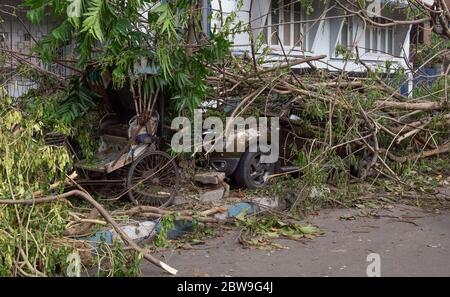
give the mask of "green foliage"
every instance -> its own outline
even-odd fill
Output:
[[[318,228],[311,225],[303,226],[296,223],[287,223],[274,216],[266,216],[262,217],[252,216],[248,216],[244,213],[238,216],[236,223],[238,227],[242,228],[240,240],[245,246],[254,247],[261,249],[265,249],[280,248],[281,246],[273,242],[273,239],[285,238],[286,239],[299,240],[303,238],[310,238],[322,234]]]
[[[169,215],[164,217],[163,217],[160,222],[161,229],[160,227],[158,234],[156,235],[154,243],[156,247],[165,247],[168,245],[167,236],[167,232],[173,228],[174,226],[175,215]]]
[[[65,148],[45,145],[44,136],[46,128],[44,122],[40,120],[40,112],[28,114],[13,106],[11,98],[3,96],[0,100],[0,155],[0,195],[1,199],[31,199],[34,191],[48,192],[49,185],[65,179],[65,170],[71,167],[71,158]],[[37,270],[48,275],[54,275],[62,271],[69,249],[55,242],[62,236],[68,217],[68,207],[64,202],[31,206],[0,206],[0,266],[0,275],[5,276],[12,275],[14,271],[22,275],[35,275],[36,271],[32,270],[26,265],[16,271],[15,262],[18,258],[20,262],[27,261]]]
[[[337,43],[335,50],[336,57],[337,56],[342,56],[344,60],[348,60],[354,58],[354,54],[352,53],[350,49],[348,49],[346,45],[338,44]]]
[[[190,20],[199,23],[200,14],[193,8],[194,2],[182,0],[164,2],[147,0],[122,1],[118,0],[81,0],[80,17],[69,17],[61,12],[66,10],[69,2],[65,0],[26,0],[25,4],[29,9],[28,18],[35,23],[41,22],[44,16],[42,12],[46,11],[62,20],[61,25],[56,28],[37,45],[35,51],[47,62],[53,60],[59,49],[71,43],[75,44],[81,68],[94,62],[101,69],[112,72],[113,82],[116,87],[122,87],[128,82],[133,82],[140,76],[147,86],[148,92],[153,92],[159,87],[171,93],[177,110],[188,109],[192,111],[203,101],[209,91],[204,79],[209,73],[208,65],[219,62],[228,55],[231,44],[228,38],[231,24],[231,16],[227,17],[224,27],[211,33],[210,37],[206,40],[197,31],[196,38],[201,45],[187,44]],[[151,68],[152,75],[146,75]],[[96,53],[91,54],[95,47]],[[142,60],[148,63],[143,65]]]
[[[415,67],[420,67],[430,65],[434,63],[442,63],[443,59],[445,55],[439,53],[443,53],[441,52],[450,49],[450,40],[447,40],[436,34],[432,32],[431,39],[431,44],[418,44],[412,49],[413,53],[413,59]]]
[[[426,98],[427,100],[434,101],[438,100],[442,98],[445,98],[446,90],[448,94],[448,88],[445,88],[450,85],[450,77],[441,76],[439,77],[431,83],[427,82],[423,82],[419,84],[420,87],[414,88],[413,92],[413,96],[417,98]]]
[[[88,89],[82,84],[81,80],[78,79],[71,82],[67,90],[68,91],[58,91],[54,93],[42,95],[40,91],[31,91],[24,96],[21,100],[25,106],[24,107],[24,111],[43,122],[43,126],[54,132],[60,132],[68,135],[72,134],[70,130],[73,123],[84,116],[92,108],[96,105],[95,98],[96,100],[97,95]]]
[[[89,0],[89,6],[87,10],[84,14],[84,19],[82,24],[82,28],[81,32],[86,32],[101,42],[103,41],[104,37],[102,30],[102,26],[101,22],[103,17],[104,19],[107,15],[106,10],[108,10],[108,1],[98,0]]]
[[[97,256],[98,268],[97,275],[101,277],[133,277],[140,276],[141,273],[140,268],[141,266],[142,254],[134,252],[125,251],[123,243],[119,240],[115,240],[112,246],[105,243],[98,244],[97,252]]]
[[[0,199],[30,199],[35,191],[40,191],[42,195],[49,194],[49,185],[65,180],[66,172],[72,169],[72,157],[66,147],[46,145],[45,136],[50,132],[77,138],[80,134],[80,146],[87,151],[93,152],[93,144],[88,149],[86,144],[91,140],[92,128],[80,123],[88,119],[87,114],[95,104],[96,95],[84,87],[82,80],[73,80],[66,91],[56,89],[51,91],[52,85],[44,82],[40,88],[32,90],[22,97],[13,99],[8,97],[5,90],[0,90],[0,141],[2,157],[0,161]],[[65,273],[66,258],[71,248],[59,243],[69,219],[67,205],[63,203],[51,203],[29,207],[15,206],[1,206],[0,211],[0,225],[5,226],[0,233],[0,275],[12,275],[15,258],[21,261],[29,261],[41,274],[52,275]],[[14,273],[24,275],[38,273],[27,266]],[[17,247],[22,248],[26,255],[24,259]],[[64,189],[57,187],[56,192]]]
[[[297,155],[297,159],[294,164],[300,167],[300,168],[304,168],[302,178],[303,181],[311,186],[320,186],[326,183],[328,175],[326,169],[323,165],[324,165],[320,160],[316,162],[312,162],[317,156],[321,154],[321,150],[314,151],[309,153],[303,150],[299,150]]]

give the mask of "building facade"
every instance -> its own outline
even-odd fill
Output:
[[[311,1],[312,8],[301,7],[300,1],[286,0],[262,0],[256,1],[244,0],[243,5],[238,11],[237,20],[246,23],[250,22],[252,27],[252,33],[242,32],[234,36],[235,52],[250,52],[251,39],[263,34],[270,51],[272,61],[277,59],[284,60],[286,55],[292,58],[298,57],[326,55],[320,62],[314,62],[316,67],[332,70],[343,70],[351,72],[362,72],[366,70],[353,59],[346,61],[336,49],[344,47],[354,52],[357,46],[361,60],[372,66],[383,65],[389,60],[399,67],[407,69],[408,65],[411,25],[400,25],[385,27],[374,26],[356,16],[351,16],[349,12],[343,9],[334,1]],[[406,19],[403,1],[372,0],[367,2],[367,10],[372,20],[377,23],[384,23],[380,16],[400,21]],[[212,0],[212,10],[217,13],[213,20],[213,27],[220,24],[219,15],[220,7],[225,16],[238,8],[239,0],[219,0]],[[295,67],[306,67],[304,64]]]
[[[21,65],[30,65],[39,67],[55,75],[65,77],[73,74],[70,69],[59,64],[45,64],[33,54],[32,50],[38,40],[49,34],[54,27],[57,26],[58,22],[47,17],[40,25],[34,25],[27,19],[25,11],[20,8],[21,0],[7,0],[0,3],[1,10],[0,15],[0,86],[4,86],[10,96],[17,97],[27,92],[30,88],[34,88],[37,85],[27,77],[28,76],[17,68]],[[69,59],[73,50],[69,47],[61,49],[58,55],[61,59]]]
[[[393,27],[374,26],[340,7],[334,0],[322,1],[311,1],[312,6],[308,8],[301,5],[301,1],[291,0],[210,0],[202,0],[202,6],[208,8],[213,15],[210,22],[205,18],[202,25],[212,30],[221,24],[220,18],[235,11],[237,12],[237,20],[243,24],[250,23],[252,28],[251,33],[245,30],[236,33],[232,38],[234,42],[233,52],[238,53],[250,52],[252,41],[259,37],[263,38],[269,50],[268,60],[274,63],[290,58],[325,55],[323,59],[312,63],[315,67],[336,71],[341,70],[349,72],[363,73],[366,69],[353,58],[348,60],[343,57],[341,49],[345,48],[354,53],[357,46],[361,60],[372,66],[384,66],[387,61],[408,71],[409,67],[411,26],[399,24]],[[22,0],[7,0],[2,10],[11,9],[11,14],[0,13],[0,51],[4,59],[0,60],[2,70],[1,81],[7,81],[8,91],[12,96],[19,96],[35,85],[15,72],[19,60],[35,64],[61,76],[71,75],[70,69],[59,64],[45,65],[31,54],[31,49],[39,39],[48,34],[58,22],[49,18],[38,26],[32,25],[27,19],[24,12],[18,8]],[[367,10],[372,21],[378,23],[384,22],[379,16],[397,20],[406,19],[403,0],[367,0]],[[67,46],[58,54],[61,58],[69,59],[74,50]],[[305,64],[293,66],[299,68],[309,67]],[[242,8],[238,6],[242,2]]]

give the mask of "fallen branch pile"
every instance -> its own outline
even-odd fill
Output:
[[[214,67],[215,75],[210,77],[209,81],[216,91],[210,97],[221,105],[233,105],[232,101],[240,98],[236,108],[230,116],[234,117],[245,114],[278,117],[291,140],[280,143],[280,152],[295,144],[308,154],[308,164],[325,160],[335,153],[348,159],[352,156],[356,156],[364,168],[359,168],[359,177],[363,179],[375,171],[398,178],[391,166],[390,161],[403,163],[450,152],[450,139],[447,131],[450,126],[450,112],[447,95],[445,77],[441,77],[435,84],[439,86],[438,90],[433,92],[425,86],[411,98],[400,93],[399,89],[387,84],[392,78],[360,61],[362,67],[365,67],[369,77],[352,77],[343,72],[325,72],[313,68],[301,75],[287,69],[297,64],[301,68],[313,62],[322,63],[323,55],[296,60],[290,60],[286,57],[283,62],[274,62],[262,64],[271,68],[255,67],[251,57],[235,58],[232,64]],[[296,156],[283,156],[287,162],[295,163]],[[312,158],[312,152],[319,152],[320,157]]]
[[[125,76],[142,55],[156,52],[156,56],[144,56],[163,68],[163,74],[145,76],[149,86],[156,86],[155,103],[161,86],[171,86],[178,96],[179,107],[197,106],[207,89],[203,78],[207,71],[199,65],[208,65],[212,73],[207,80],[213,91],[208,96],[222,105],[233,105],[237,98],[237,108],[233,108],[232,117],[247,114],[280,118],[283,132],[280,145],[281,158],[285,163],[298,166],[297,172],[305,173],[310,167],[325,171],[327,178],[339,171],[363,179],[375,173],[386,175],[400,182],[395,165],[416,161],[450,152],[450,111],[448,97],[448,68],[445,76],[438,79],[433,90],[426,87],[407,98],[395,84],[387,83],[395,77],[395,69],[380,71],[359,60],[357,48],[355,56],[349,56],[366,69],[367,77],[352,77],[344,70],[333,72],[323,71],[316,67],[326,56],[305,57],[291,60],[285,54],[281,62],[277,59],[260,63],[256,61],[255,41],[251,40],[252,53],[248,56],[238,57],[224,55],[230,49],[213,44],[227,44],[219,35],[209,43],[195,44],[196,31],[194,9],[189,8],[180,16],[179,4],[185,7],[184,1],[169,1],[179,3],[171,8],[169,4],[158,6],[170,17],[175,10],[178,18],[161,18],[162,12],[149,11],[152,16],[142,22],[140,2],[134,3],[135,9],[124,10],[111,2],[110,9],[98,12],[101,26],[93,28],[90,21],[81,22],[85,28],[64,26],[73,22],[66,22],[46,40],[48,56],[73,41],[84,41],[77,45],[80,56],[75,60],[52,59],[59,71],[49,71],[39,56],[8,47],[6,41],[0,47],[0,54],[4,59],[4,72],[0,78],[10,85],[16,77],[29,77],[36,82],[45,77],[53,84],[42,89],[67,88],[67,75],[84,75],[83,67],[89,64],[109,71],[114,64],[117,85],[123,85]],[[143,206],[109,212],[88,193],[81,189],[45,197],[45,193],[61,193],[64,189],[66,172],[72,168],[70,157],[65,149],[45,144],[42,136],[47,130],[68,129],[68,122],[51,116],[47,116],[48,125],[44,125],[42,111],[49,110],[45,104],[25,112],[17,100],[0,100],[0,186],[0,275],[44,276],[62,272],[54,263],[62,265],[69,251],[52,245],[54,239],[78,238],[87,235],[97,226],[111,225],[127,247],[142,255],[148,261],[172,274],[178,271],[154,257],[145,249],[136,244],[122,229],[114,218],[119,217],[154,219],[172,217],[176,220],[213,224],[219,223],[212,215],[225,209],[215,208],[200,212],[189,210],[175,211]],[[402,23],[417,24],[431,21],[435,32],[440,26],[442,36],[450,37],[448,8],[444,0],[438,0],[432,7],[418,2],[430,15],[420,19],[377,24],[362,11],[353,11],[337,1],[338,5],[347,12],[344,16],[354,15],[380,27]],[[287,228],[278,222],[266,222],[264,230],[254,230],[255,220],[240,220],[241,224],[254,233],[261,235],[274,228],[281,229],[285,237],[297,237],[297,226]],[[89,213],[73,213],[68,198],[80,197],[94,208]],[[37,41],[12,5],[4,13],[18,21],[35,42]],[[190,18],[187,30],[175,30],[180,25],[174,19],[184,20],[182,16]],[[99,58],[84,62],[94,50],[93,46],[101,43],[105,50],[95,47]],[[37,3],[29,15],[37,16],[36,11],[45,8],[45,3]],[[82,15],[87,18],[97,8],[91,3]],[[77,110],[81,92],[74,92],[77,100],[67,110]],[[139,30],[139,34],[129,34],[134,30],[147,24],[151,31]],[[222,65],[210,65],[226,56],[230,60]],[[144,109],[153,111],[154,105],[144,99]],[[301,230],[301,236],[318,232],[310,228]],[[142,106],[134,102],[137,113],[142,112]],[[186,31],[189,36],[177,36],[177,31]],[[212,59],[202,57],[211,56],[216,52],[223,53]],[[143,46],[135,53],[132,44]],[[153,27],[166,29],[154,34]],[[0,84],[0,96],[7,91]],[[197,55],[200,47],[209,50]],[[32,104],[41,102],[33,97]],[[60,114],[61,108],[55,108],[55,113]],[[440,54],[449,54],[447,48]],[[338,70],[329,64],[328,69]],[[118,16],[121,26],[116,25]],[[185,47],[186,57],[181,54]]]
[[[267,65],[255,67],[250,58],[235,58],[231,64],[212,66],[213,75],[207,79],[213,91],[209,96],[223,105],[230,104],[238,98],[237,108],[231,113],[233,117],[246,114],[279,117],[286,135],[280,144],[280,152],[292,151],[282,155],[282,161],[301,166],[297,171],[304,172],[310,167],[329,167],[329,173],[336,168],[331,165],[337,155],[343,160],[356,159],[359,167],[357,171],[359,179],[363,179],[376,172],[400,180],[391,163],[405,163],[450,152],[448,129],[450,125],[450,114],[445,86],[447,82],[443,81],[441,89],[427,93],[413,99],[404,96],[395,88],[388,85],[380,73],[364,64],[371,78],[354,78],[342,72],[334,73],[320,71],[313,67],[310,71],[301,75],[289,70],[294,65],[300,66],[320,61],[324,56],[318,56]],[[32,181],[41,176],[42,165],[36,164],[35,176],[29,176],[27,181],[8,181],[12,176],[12,162],[4,171],[4,192],[13,199],[0,199],[0,206],[9,205],[12,214],[15,206],[31,209],[40,204],[54,204],[72,197],[81,197],[95,208],[88,214],[75,217],[74,221],[65,222],[64,237],[74,238],[88,234],[93,226],[110,224],[128,247],[140,254],[150,262],[172,274],[177,273],[175,269],[155,258],[129,238],[113,218],[123,216],[150,219],[160,219],[172,215],[175,220],[194,221],[205,224],[218,224],[217,220],[210,215],[225,210],[217,208],[198,213],[190,210],[174,211],[145,206],[141,206],[125,210],[117,210],[110,213],[87,193],[77,189],[60,195],[42,196],[63,186],[63,181],[32,193],[33,199],[15,199],[24,195],[18,189],[28,189]],[[29,133],[20,140],[33,139],[32,124],[21,123],[26,129],[16,129],[19,120],[15,119],[19,113],[11,108],[4,120],[4,152],[8,161],[9,148],[14,151],[14,160],[20,160],[26,151],[29,160],[35,159],[34,150],[27,145],[19,146],[15,144],[19,135]],[[26,265],[33,275],[46,275],[38,269],[40,263],[31,263],[27,250],[20,250],[17,255],[22,261],[17,265],[20,275],[30,274],[20,267]],[[29,232],[26,215],[31,211],[18,211],[18,227]],[[52,160],[54,154],[45,154],[52,169],[44,172],[51,172],[58,163]],[[307,162],[299,162],[301,153]],[[351,165],[344,169],[349,176]],[[48,180],[56,180],[51,175]],[[21,166],[28,168],[24,162]]]

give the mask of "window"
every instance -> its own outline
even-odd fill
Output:
[[[269,46],[276,47],[280,46],[280,40],[282,46],[288,49],[309,50],[309,42],[308,38],[307,25],[304,21],[307,19],[306,14],[299,1],[289,0],[272,0],[265,28],[264,29],[264,34],[266,37],[266,41]]]
[[[347,48],[351,48],[353,44],[354,40],[353,33],[353,18],[351,17],[347,17],[344,19],[344,23],[341,32],[340,40],[340,44],[346,46]]]
[[[365,45],[367,53],[379,53],[393,55],[395,54],[394,49],[394,42],[395,34],[393,27],[382,27],[368,26],[365,33]],[[374,17],[374,21],[378,23],[386,23],[385,19],[375,18]]]

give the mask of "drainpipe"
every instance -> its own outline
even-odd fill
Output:
[[[202,10],[202,17],[201,21],[203,33],[204,33],[206,37],[210,37],[210,33],[211,25],[209,20],[209,16],[211,12],[211,7],[210,0],[201,0],[202,6],[201,4]]]

